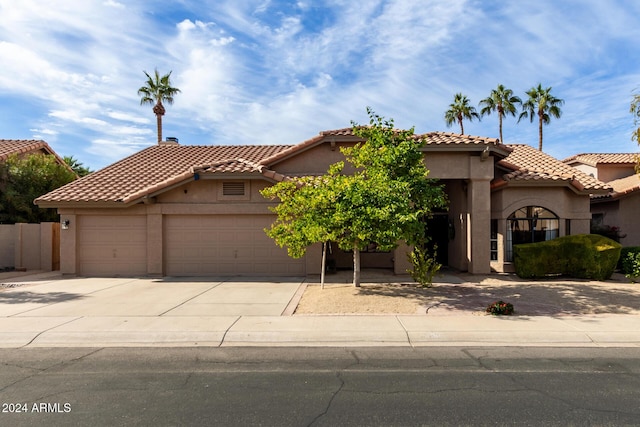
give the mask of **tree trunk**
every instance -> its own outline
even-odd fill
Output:
[[[161,102],[159,100],[154,107],[153,111],[157,118],[157,131],[158,143],[159,145],[162,140],[162,117],[165,113],[165,109]]]
[[[327,243],[323,242],[322,262],[321,279],[321,289],[324,289],[325,277],[326,265],[326,261]]]
[[[357,244],[354,244],[353,253],[354,266],[353,283],[355,287],[360,287],[360,252],[358,247]]]
[[[499,131],[500,143],[504,143],[503,136],[503,126],[502,115],[499,111]]]
[[[157,132],[158,144],[160,144],[162,140],[162,115],[158,114],[157,117]]]
[[[539,151],[542,151],[543,143],[543,121],[541,117],[539,120]]]

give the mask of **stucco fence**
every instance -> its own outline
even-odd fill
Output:
[[[46,222],[47,223],[33,224],[20,223],[14,224],[0,224],[0,270],[8,269],[25,270],[35,270],[50,271],[59,270],[60,260],[59,242],[60,224],[56,223]]]

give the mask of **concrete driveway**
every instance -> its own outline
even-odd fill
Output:
[[[290,278],[262,280],[223,278],[63,278],[57,273],[0,279],[0,347],[36,346],[149,345],[171,345],[175,343],[198,345],[219,345],[230,327],[243,317],[260,316],[276,317],[285,314],[290,304],[295,308],[294,299],[304,279]]]
[[[64,278],[56,275],[44,275],[40,278],[27,277],[3,280],[5,291],[0,293],[0,317],[118,316],[248,316],[252,315],[279,316],[283,314],[303,282],[303,278],[264,279],[202,278]]]

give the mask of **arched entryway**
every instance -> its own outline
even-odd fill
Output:
[[[509,262],[513,260],[513,245],[527,243],[534,243],[553,239],[559,237],[559,217],[554,213],[548,209],[540,206],[525,206],[513,212],[507,219],[507,235],[505,251],[505,259]]]

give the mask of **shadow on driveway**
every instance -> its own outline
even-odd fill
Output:
[[[63,292],[41,292],[19,291],[12,291],[10,292],[0,292],[0,304],[22,304],[27,303],[46,304],[50,304],[63,302],[85,298],[84,295],[80,294]]]

